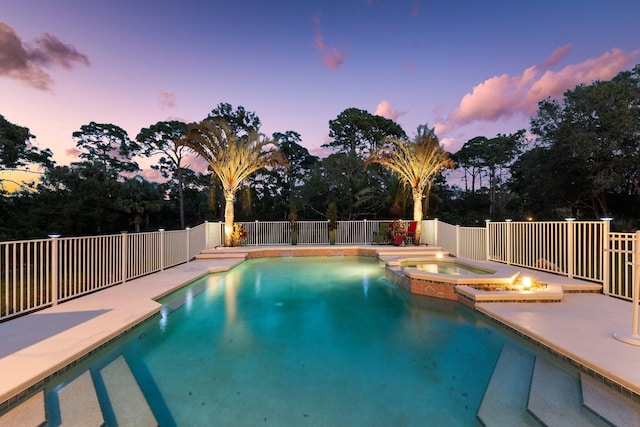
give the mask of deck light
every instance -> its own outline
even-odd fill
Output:
[[[529,290],[531,289],[532,281],[530,277],[523,277],[522,280],[522,286],[524,290]]]

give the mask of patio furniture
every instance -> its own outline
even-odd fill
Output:
[[[389,244],[390,240],[389,231],[390,226],[388,222],[383,222],[379,224],[379,229],[376,233],[374,230],[374,234],[372,244]]]
[[[417,221],[410,221],[407,230],[405,237],[407,243],[414,244],[415,244],[416,231],[417,225]]]

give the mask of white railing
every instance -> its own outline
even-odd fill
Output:
[[[452,255],[473,260],[487,260],[487,229],[484,227],[465,227],[455,226],[436,220],[423,221],[423,234],[421,241],[425,243],[439,246]]]
[[[0,321],[121,283],[189,261],[203,249],[224,245],[224,223],[209,222],[187,230],[70,238],[53,236],[49,239],[8,242],[0,242]],[[632,284],[640,262],[640,233],[609,233],[609,221],[517,222],[488,222],[486,227],[460,227],[433,220],[424,220],[422,226],[421,243],[440,246],[453,255],[474,260],[488,260],[541,270],[602,283],[605,294],[627,299],[632,299]],[[291,245],[290,223],[286,221],[242,222],[249,233],[245,245]],[[336,245],[370,244],[382,223],[391,221],[339,221],[336,233]],[[299,221],[298,245],[325,245],[329,243],[328,221]]]
[[[635,276],[638,272],[637,264],[640,262],[636,253],[639,249],[638,244],[640,241],[640,232],[634,233],[610,233],[609,238],[610,243],[609,248],[605,255],[609,262],[610,268],[609,275],[605,277],[605,281],[608,285],[606,291],[610,295],[630,300],[633,298],[632,289]]]
[[[587,222],[566,221],[562,222],[487,222],[488,236],[487,247],[488,259],[512,265],[516,265],[593,281],[602,282],[609,263],[603,255],[608,245],[609,221]]]
[[[207,225],[203,224],[193,229],[177,231],[110,235],[87,237],[65,237],[53,236],[49,239],[7,242],[0,242],[0,321],[62,302],[72,298],[102,289],[188,261],[207,246]]]
[[[272,245],[291,245],[291,224],[287,221],[257,222],[240,222],[248,232],[248,236],[241,245],[257,246]],[[336,230],[336,244],[371,244],[375,232],[379,232],[380,223],[391,221],[364,220],[362,221],[338,221],[338,226]],[[305,245],[329,245],[328,221],[298,221],[298,244]]]

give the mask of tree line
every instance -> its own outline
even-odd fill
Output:
[[[34,147],[29,129],[0,117],[0,184],[9,184],[8,171],[37,168],[41,179],[10,192],[2,185],[0,201],[0,240],[40,238],[54,232],[67,236],[182,228],[207,221],[223,221],[232,212],[232,221],[289,220],[292,212],[301,220],[325,219],[328,203],[334,203],[340,219],[384,219],[409,218],[423,215],[462,225],[483,225],[485,219],[560,220],[564,218],[595,219],[610,214],[619,230],[634,230],[639,226],[640,142],[640,65],[607,81],[598,81],[566,91],[561,99],[542,99],[528,130],[488,137],[480,136],[470,139],[456,153],[445,153],[433,129],[424,124],[410,137],[396,122],[353,107],[345,110],[328,123],[331,142],[323,146],[332,152],[325,159],[312,155],[302,145],[301,135],[290,129],[267,136],[260,133],[261,121],[256,113],[221,102],[200,122],[161,121],[144,128],[133,138],[117,125],[91,122],[72,134],[80,158],[69,165],[56,165],[51,150]],[[144,178],[138,162],[146,158],[153,159],[153,167],[163,179],[156,183]],[[209,169],[203,173],[193,169],[196,157],[204,160]],[[432,174],[424,174],[421,167],[435,161]],[[228,170],[217,169],[221,157],[227,161]],[[251,155],[253,166],[241,173]]]

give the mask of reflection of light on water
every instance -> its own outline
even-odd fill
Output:
[[[168,318],[169,312],[168,314],[169,309],[165,306],[164,305],[161,309],[160,314],[161,315],[159,323],[160,329],[163,332],[165,332],[167,327],[168,322]]]
[[[191,310],[193,303],[193,292],[191,288],[186,291],[185,296],[185,309],[188,314]]]
[[[367,271],[364,271],[363,273],[362,284],[363,284],[364,296],[367,297],[370,283],[369,282],[369,275]]]
[[[427,272],[432,273],[439,273],[438,264],[432,263],[430,264],[418,264],[417,267],[418,270]]]
[[[258,297],[261,293],[262,286],[262,282],[261,280],[262,276],[260,272],[258,272],[258,274],[256,275],[255,284],[255,288],[256,294]]]
[[[216,298],[222,291],[224,286],[220,276],[211,276],[207,283],[207,289],[206,287],[207,297],[209,301],[210,301]]]

